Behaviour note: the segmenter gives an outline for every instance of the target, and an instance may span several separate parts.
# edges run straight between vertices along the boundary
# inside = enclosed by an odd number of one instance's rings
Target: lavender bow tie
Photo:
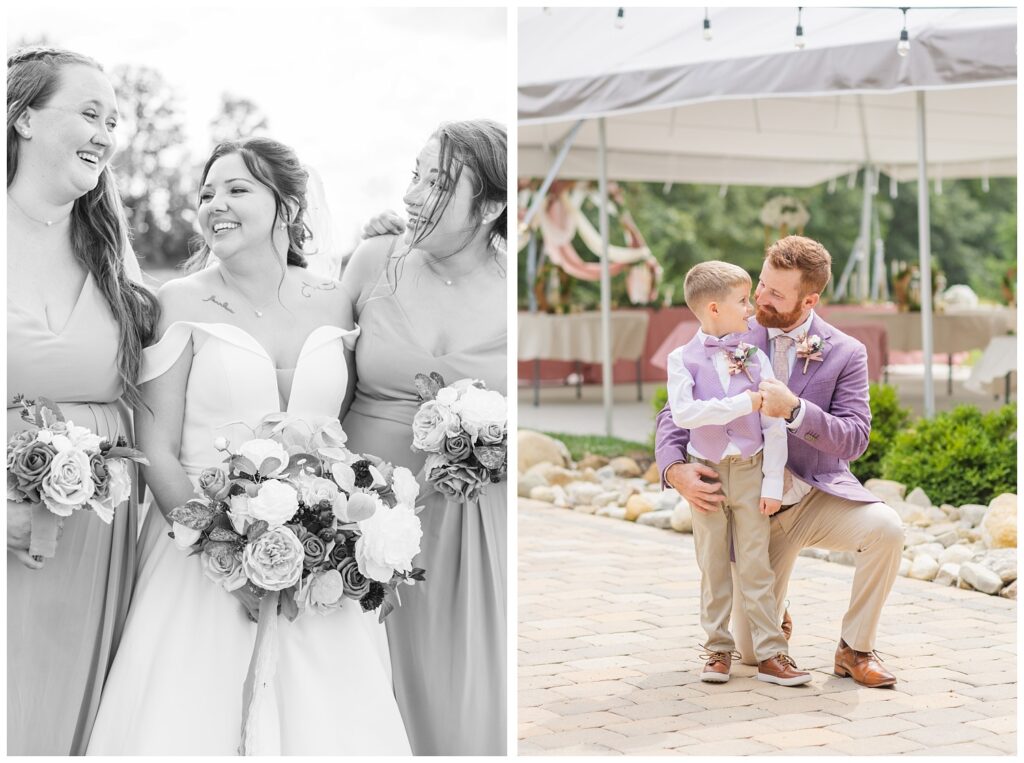
[[[741,343],[739,338],[735,335],[729,335],[730,338],[722,339],[711,337],[706,338],[704,343],[706,357],[711,357],[720,350],[724,350],[731,354]]]

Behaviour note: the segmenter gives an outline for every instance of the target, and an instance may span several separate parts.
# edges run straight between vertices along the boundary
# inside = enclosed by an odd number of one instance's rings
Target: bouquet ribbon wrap
[[[256,640],[243,688],[243,706],[241,740],[238,752],[242,756],[265,755],[280,755],[280,720],[274,683],[278,658],[278,618],[277,611],[280,594],[276,590],[265,594],[260,601]]]
[[[31,521],[31,530],[29,550],[30,555],[36,557],[51,558],[55,556],[60,533],[63,522],[63,518],[52,513],[43,504],[36,504],[32,506]]]

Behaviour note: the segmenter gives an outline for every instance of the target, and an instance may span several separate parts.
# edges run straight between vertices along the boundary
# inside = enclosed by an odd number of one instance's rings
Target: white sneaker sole
[[[702,682],[713,683],[724,683],[728,681],[730,677],[728,674],[710,673],[702,673],[700,678]]]
[[[789,679],[784,679],[769,675],[763,674],[759,672],[757,675],[757,680],[784,686],[795,686],[809,683],[812,679],[811,675],[802,676]]]

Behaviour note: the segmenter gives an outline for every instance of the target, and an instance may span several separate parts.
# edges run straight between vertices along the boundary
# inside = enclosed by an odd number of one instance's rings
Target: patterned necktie
[[[784,334],[780,334],[773,338],[773,347],[772,368],[776,378],[784,384],[788,384],[790,373],[788,354],[789,349],[795,344],[795,339]]]

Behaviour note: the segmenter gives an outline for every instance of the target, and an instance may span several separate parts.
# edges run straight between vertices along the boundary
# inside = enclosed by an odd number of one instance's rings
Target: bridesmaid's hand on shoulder
[[[16,558],[19,562],[32,569],[41,569],[44,561],[35,559],[27,552],[30,546],[31,530],[31,519],[33,508],[32,504],[7,501],[7,543],[8,553]]]
[[[392,210],[387,210],[371,218],[364,226],[362,230],[362,238],[367,239],[384,235],[401,235],[405,230],[405,223],[402,217]]]

